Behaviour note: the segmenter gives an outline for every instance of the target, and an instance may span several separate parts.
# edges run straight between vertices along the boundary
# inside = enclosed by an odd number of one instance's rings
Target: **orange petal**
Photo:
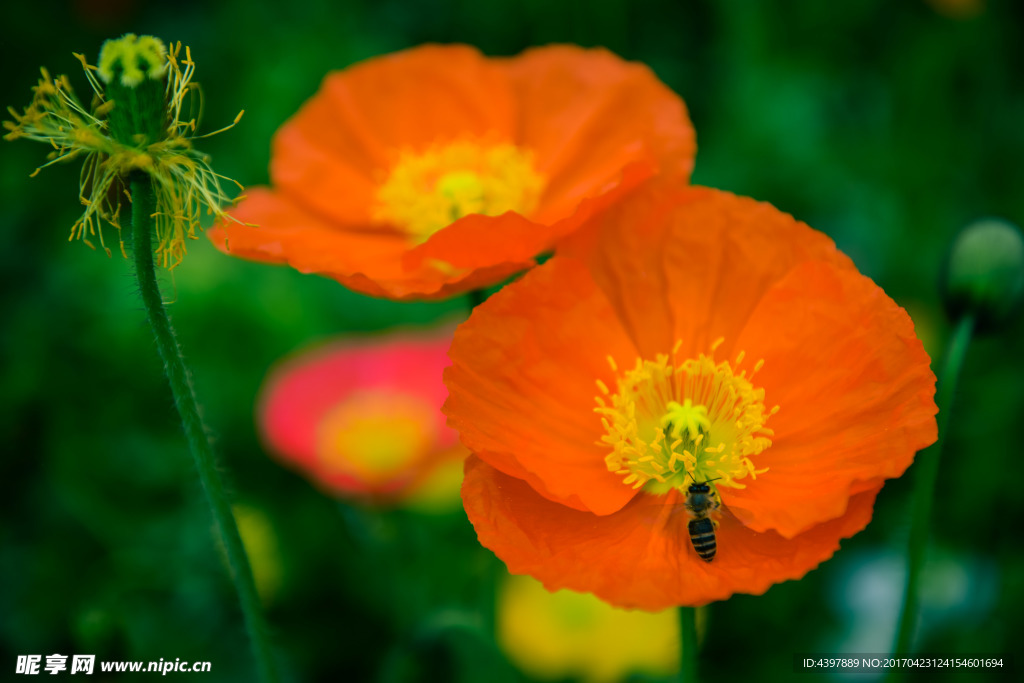
[[[732,343],[765,292],[797,264],[810,259],[824,260],[852,270],[853,266],[829,238],[767,204],[708,188],[675,186],[660,180],[648,183],[594,219],[564,243],[558,253],[584,260],[644,358],[653,359],[657,353],[667,353],[677,341],[682,340],[681,354],[694,357],[709,350],[712,342],[720,336]]]
[[[605,432],[595,411],[598,379],[614,387],[614,376],[607,362],[607,355],[630,360],[637,355],[615,318],[613,311],[580,264],[555,258],[477,306],[469,320],[457,329],[449,355],[453,364],[444,374],[450,397],[444,406],[450,425],[458,430],[465,446],[507,471],[527,472],[539,479],[538,490],[548,497],[606,515],[620,509],[635,493],[623,483],[621,476],[608,472],[604,459],[608,449],[595,444]]]
[[[574,231],[583,223],[615,203],[650,177],[657,170],[652,166],[639,161],[628,165],[612,184],[594,188],[595,198],[584,200],[572,215],[550,226],[542,225],[511,212],[495,217],[474,214],[462,218],[434,234],[423,244],[412,250],[406,257],[407,266],[414,267],[432,260],[445,262],[456,268],[479,268],[503,261],[523,262],[553,248],[557,240]]]
[[[857,273],[822,263],[807,263],[795,268],[765,295],[734,344],[753,359],[764,358],[765,364],[754,382],[765,390],[765,405],[780,405],[780,410],[767,424],[775,431],[771,448],[755,458],[755,465],[770,468],[745,490],[721,489],[722,498],[747,525],[755,530],[774,529],[789,538],[820,522],[842,514],[847,496],[856,483],[900,476],[912,462],[915,452],[936,441],[934,390],[935,378],[909,316],[869,279]]]
[[[511,140],[514,130],[514,110],[509,87],[499,68],[472,47],[428,45],[365,61],[327,76],[320,90],[282,127],[275,139],[271,174],[274,184],[327,218],[345,224],[364,224],[369,221],[377,187],[402,150],[422,151],[435,142],[478,137]]]
[[[529,574],[541,580],[549,590],[567,589],[591,592],[613,605],[655,611],[678,605],[701,605],[739,593],[761,594],[775,583],[801,577],[827,559],[839,548],[839,541],[860,531],[869,522],[877,489],[855,495],[840,518],[816,526],[788,541],[775,532],[758,533],[745,527],[726,510],[721,516],[717,532],[718,554],[710,564],[699,559],[690,544],[685,511],[678,504],[641,495],[618,512],[604,517],[575,510],[543,498],[524,482],[503,474],[476,457],[469,457],[463,487],[463,503],[481,542],[504,561],[512,574]]]
[[[695,136],[683,101],[654,75],[646,65],[624,61],[607,51],[564,45],[535,48],[502,62],[515,93],[518,119],[517,143],[535,152],[538,171],[549,179],[535,219],[545,224],[568,217],[584,198],[596,196],[594,191],[618,180],[624,167],[633,162],[653,163],[665,176],[682,183],[688,182],[696,150]]]
[[[220,250],[235,256],[271,263],[287,263],[301,272],[323,275],[337,280],[349,288],[366,294],[397,299],[435,299],[485,286],[529,267],[533,262],[504,262],[473,271],[457,270],[425,262],[415,269],[407,270],[402,261],[409,248],[408,238],[389,232],[348,230],[337,227],[298,205],[285,195],[263,188],[249,190],[246,197],[230,214],[244,223],[255,223],[256,227],[225,220],[209,232],[210,238]]]
[[[515,456],[509,453],[480,451],[476,455],[482,460],[501,472],[526,482],[538,493],[549,500],[553,500],[576,510],[591,512],[591,511],[577,493],[560,496],[552,492],[542,478],[525,468]]]

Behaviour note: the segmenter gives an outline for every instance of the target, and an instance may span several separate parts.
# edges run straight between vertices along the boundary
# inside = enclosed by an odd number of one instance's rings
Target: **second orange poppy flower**
[[[799,578],[832,555],[841,541],[866,527],[883,481],[902,475],[918,451],[936,441],[935,379],[910,317],[823,235],[766,204],[707,188],[650,187],[636,191],[562,243],[559,254],[481,303],[455,333],[444,378],[450,394],[443,409],[469,451],[462,500],[482,544],[494,551],[514,574],[531,574],[549,588],[591,592],[613,605],[656,611],[679,605],[701,605],[739,593],[761,594],[774,583]],[[698,505],[692,493],[702,484],[711,503]]]
[[[437,299],[495,283],[532,264],[534,258],[596,211],[656,172],[684,183],[688,180],[696,150],[695,137],[683,102],[644,65],[624,61],[606,51],[559,46],[532,49],[515,58],[487,58],[471,47],[429,45],[370,60],[327,76],[319,92],[275,135],[270,173],[274,188],[255,188],[232,213],[236,218],[255,225],[222,224],[210,233],[218,249],[245,258],[290,265],[301,271],[329,276],[362,293],[396,299]]]

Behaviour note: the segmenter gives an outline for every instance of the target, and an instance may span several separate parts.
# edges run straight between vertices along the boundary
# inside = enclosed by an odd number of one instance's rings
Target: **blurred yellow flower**
[[[563,590],[553,593],[546,590],[541,583],[528,576],[509,576],[499,590],[497,619],[498,643],[509,659],[528,675],[542,679],[557,679],[572,676],[588,683],[608,683],[620,680],[633,673],[663,676],[676,673],[679,662],[679,627],[674,609],[652,613],[615,608],[592,595]]]

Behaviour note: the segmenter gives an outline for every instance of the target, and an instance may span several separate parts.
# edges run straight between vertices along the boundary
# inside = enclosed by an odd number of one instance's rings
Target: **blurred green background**
[[[693,181],[768,201],[825,232],[913,316],[934,358],[949,333],[935,287],[946,246],[959,227],[987,215],[1024,223],[1024,4],[1010,0],[704,2],[580,0],[222,2],[114,0],[8,2],[0,35],[0,104],[24,107],[41,66],[69,75],[79,93],[88,89],[72,50],[94,61],[103,40],[132,30],[190,44],[205,95],[204,130],[214,130],[246,110],[238,127],[203,144],[217,171],[249,185],[267,182],[270,137],[314,91],[326,73],[365,58],[429,41],[471,43],[491,55],[513,55],[528,46],[560,41],[602,46],[649,65],[688,103],[700,144]],[[76,164],[58,165],[28,179],[47,151],[37,143],[0,142],[0,359],[0,511],[0,679],[12,678],[17,654],[96,654],[98,659],[209,660],[214,670],[196,680],[251,681],[254,675],[239,613],[127,262],[66,240],[78,212]],[[462,512],[432,516],[367,510],[335,501],[265,456],[253,428],[253,396],[271,362],[285,354],[333,335],[423,325],[464,312],[465,298],[437,304],[399,304],[360,297],[329,280],[227,258],[200,239],[165,289],[177,297],[171,311],[234,494],[263,528],[260,558],[268,614],[289,680],[526,680],[469,631],[434,628],[449,615],[491,622],[493,583],[504,569],[476,540]],[[1024,401],[1024,326],[1018,321],[999,335],[978,340],[968,353],[939,482],[926,617],[917,648],[926,653],[1013,653],[1024,631],[1024,496],[1020,496],[1019,427]],[[739,596],[711,607],[701,667],[707,680],[791,680],[794,652],[888,653],[899,597],[911,473],[883,490],[871,525],[822,568],[759,597]],[[1010,680],[1012,675],[932,671],[916,680]]]

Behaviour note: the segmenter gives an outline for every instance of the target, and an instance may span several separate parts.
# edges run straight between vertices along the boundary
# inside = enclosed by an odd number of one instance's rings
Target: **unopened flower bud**
[[[968,226],[957,236],[950,250],[942,283],[947,312],[955,319],[965,315],[974,315],[980,330],[992,329],[1007,321],[1016,309],[1024,292],[1024,239],[1016,226],[999,219],[983,219]]]

